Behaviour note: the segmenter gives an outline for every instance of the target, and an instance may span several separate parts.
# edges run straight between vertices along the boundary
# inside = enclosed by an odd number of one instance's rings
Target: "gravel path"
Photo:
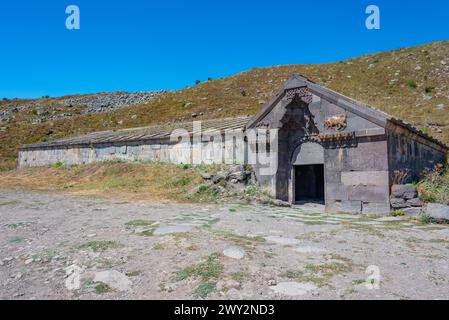
[[[325,215],[320,205],[307,205],[295,208],[276,208],[235,204],[219,205],[132,202],[58,194],[11,191],[0,192],[0,299],[193,299],[202,297],[214,299],[449,299],[449,227],[440,225],[426,225],[400,218],[371,218],[349,215]]]

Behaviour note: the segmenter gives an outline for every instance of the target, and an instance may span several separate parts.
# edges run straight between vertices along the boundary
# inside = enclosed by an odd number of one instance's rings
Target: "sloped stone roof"
[[[53,141],[27,145],[21,147],[22,150],[30,149],[49,148],[80,145],[90,145],[106,143],[130,142],[169,139],[172,132],[177,129],[186,129],[191,135],[193,132],[193,121],[181,122],[144,127],[96,132],[84,135]],[[222,132],[227,129],[244,129],[250,117],[238,117],[232,118],[206,120],[201,120],[201,127],[202,131],[209,130],[218,130]]]

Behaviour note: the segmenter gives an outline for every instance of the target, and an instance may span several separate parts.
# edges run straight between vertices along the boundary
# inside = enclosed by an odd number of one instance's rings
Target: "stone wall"
[[[245,157],[245,143],[237,139],[225,145],[224,136],[221,142],[183,143],[173,143],[168,140],[97,144],[89,146],[85,145],[35,149],[23,149],[19,152],[18,163],[19,168],[41,166],[50,166],[56,163],[60,162],[66,165],[87,164],[95,162],[108,161],[117,161],[119,160],[131,162],[136,161],[154,161],[175,163],[179,164],[184,163],[209,164],[219,163],[234,164],[243,164]]]
[[[388,150],[389,159],[390,177],[391,183],[409,183],[418,181],[422,173],[426,171],[432,171],[437,163],[446,164],[446,150],[441,146],[395,124],[389,123],[387,128],[388,142],[389,149]],[[407,172],[407,178],[403,181],[394,181],[395,171],[403,172]]]

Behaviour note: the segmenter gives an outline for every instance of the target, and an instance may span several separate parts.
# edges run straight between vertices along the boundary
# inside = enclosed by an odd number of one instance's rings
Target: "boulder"
[[[449,206],[441,204],[432,203],[428,203],[430,204],[427,204],[426,213],[432,218],[436,220],[443,221],[449,221]]]
[[[212,181],[215,183],[219,183],[221,181],[226,179],[226,174],[223,172],[218,172],[217,174],[212,177]]]
[[[230,258],[237,259],[237,260],[242,259],[245,255],[245,251],[242,249],[238,247],[229,247],[223,250],[223,255],[224,255]]]
[[[233,172],[229,174],[228,178],[230,179],[234,179],[238,181],[242,181],[245,180],[246,176],[245,172],[243,171],[236,171],[238,172]]]
[[[209,180],[213,177],[208,173],[200,173],[201,177],[205,180]]]
[[[414,199],[410,199],[406,201],[406,205],[409,207],[422,207],[423,203],[419,198],[412,198]]]
[[[394,197],[390,199],[390,203],[392,207],[392,208],[397,209],[403,208],[407,207],[406,201],[402,198],[396,198]]]
[[[396,198],[408,199],[412,199],[417,197],[418,193],[416,187],[411,185],[393,185],[392,188],[392,196]]]
[[[115,270],[105,270],[107,271],[96,272],[94,278],[93,282],[99,282],[103,283],[107,285],[113,289],[120,291],[129,291],[131,288],[132,283],[130,279],[125,275]]]
[[[291,207],[291,204],[288,202],[277,199],[273,201],[273,205],[281,207]]]

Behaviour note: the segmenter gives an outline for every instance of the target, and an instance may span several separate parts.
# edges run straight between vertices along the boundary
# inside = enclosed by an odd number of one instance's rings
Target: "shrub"
[[[64,165],[64,163],[60,161],[59,161],[53,164],[54,169],[55,168],[58,169],[63,167]]]
[[[405,215],[405,212],[402,210],[395,210],[391,212],[390,215],[394,217],[403,216]]]
[[[415,89],[417,88],[417,84],[415,80],[409,80],[407,83],[410,88]]]
[[[429,86],[425,88],[425,92],[429,94],[430,93],[432,93],[434,91],[435,87]]]
[[[204,192],[208,189],[208,185],[204,184],[201,184],[199,187],[199,192]]]
[[[181,164],[181,168],[184,170],[187,170],[191,168],[192,166],[189,164]]]
[[[427,174],[423,179],[418,185],[418,189],[421,200],[425,202],[435,202],[445,204],[449,203],[449,169],[444,170],[438,165],[433,172]]]
[[[201,83],[201,80],[195,80],[195,84],[197,85]]]
[[[241,92],[240,92],[242,96],[246,97],[245,96],[247,95],[245,90],[241,90]]]

